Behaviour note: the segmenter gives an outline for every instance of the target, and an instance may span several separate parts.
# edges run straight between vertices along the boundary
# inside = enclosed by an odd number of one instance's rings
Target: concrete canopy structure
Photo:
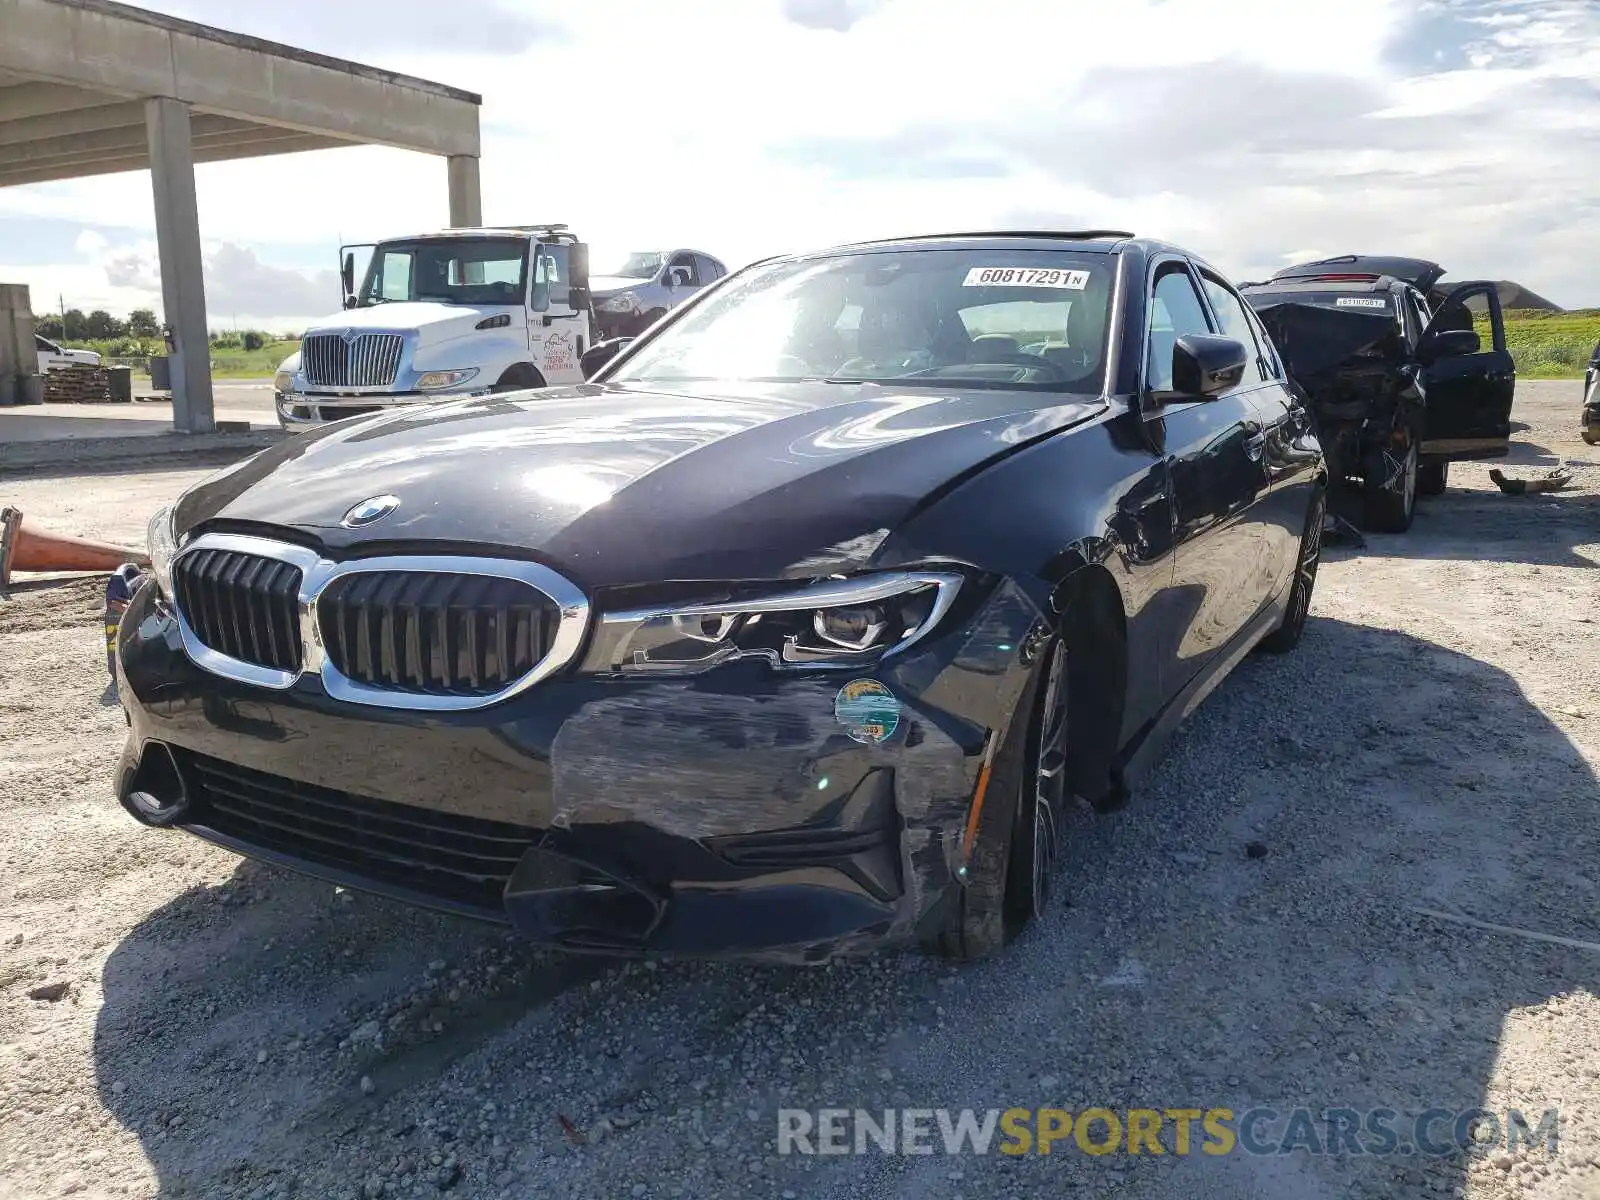
[[[175,426],[189,433],[213,428],[208,338],[193,167],[199,163],[361,144],[385,145],[446,157],[451,226],[481,225],[478,161],[480,96],[446,86],[146,11],[109,0],[0,0],[0,187],[143,169],[152,171],[165,317],[175,336],[172,367]]]

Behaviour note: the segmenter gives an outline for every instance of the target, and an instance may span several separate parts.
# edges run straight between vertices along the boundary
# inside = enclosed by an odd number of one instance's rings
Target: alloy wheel
[[[1048,906],[1058,852],[1059,822],[1066,795],[1065,771],[1067,747],[1066,650],[1057,640],[1050,648],[1039,720],[1039,731],[1032,782],[1034,793],[1031,836],[1032,848],[1030,903],[1032,917],[1039,917]]]

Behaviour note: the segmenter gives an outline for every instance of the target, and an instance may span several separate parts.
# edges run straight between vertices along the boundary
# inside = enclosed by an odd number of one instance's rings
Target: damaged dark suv
[[[1291,376],[1308,396],[1333,479],[1358,483],[1363,525],[1378,531],[1403,532],[1412,524],[1417,496],[1444,492],[1450,461],[1498,457],[1508,453],[1516,368],[1508,351],[1498,291],[1491,281],[1466,282],[1446,291],[1437,286],[1444,269],[1428,261],[1402,258],[1347,255],[1282,269],[1267,282],[1242,285],[1240,289],[1270,333]],[[1473,306],[1487,311],[1492,345],[1484,347],[1474,325]]]

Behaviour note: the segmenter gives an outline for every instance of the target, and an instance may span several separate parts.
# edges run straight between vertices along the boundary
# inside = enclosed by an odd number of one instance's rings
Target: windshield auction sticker
[[[1335,303],[1336,307],[1388,310],[1388,300],[1373,298],[1351,297],[1342,297],[1337,299]]]
[[[898,727],[900,716],[900,702],[887,686],[874,679],[865,678],[851,681],[843,686],[835,696],[835,716],[850,737],[860,743],[877,744],[886,741]]]
[[[962,286],[1007,286],[1085,290],[1091,273],[1086,270],[1052,269],[1009,267],[972,267],[966,275]]]

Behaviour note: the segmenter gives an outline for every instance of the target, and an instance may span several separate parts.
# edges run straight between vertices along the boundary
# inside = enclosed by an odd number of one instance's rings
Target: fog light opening
[[[169,747],[160,742],[148,742],[144,748],[139,765],[128,784],[122,803],[135,818],[148,825],[158,827],[170,825],[182,819],[189,809],[189,797],[180,772]]]

